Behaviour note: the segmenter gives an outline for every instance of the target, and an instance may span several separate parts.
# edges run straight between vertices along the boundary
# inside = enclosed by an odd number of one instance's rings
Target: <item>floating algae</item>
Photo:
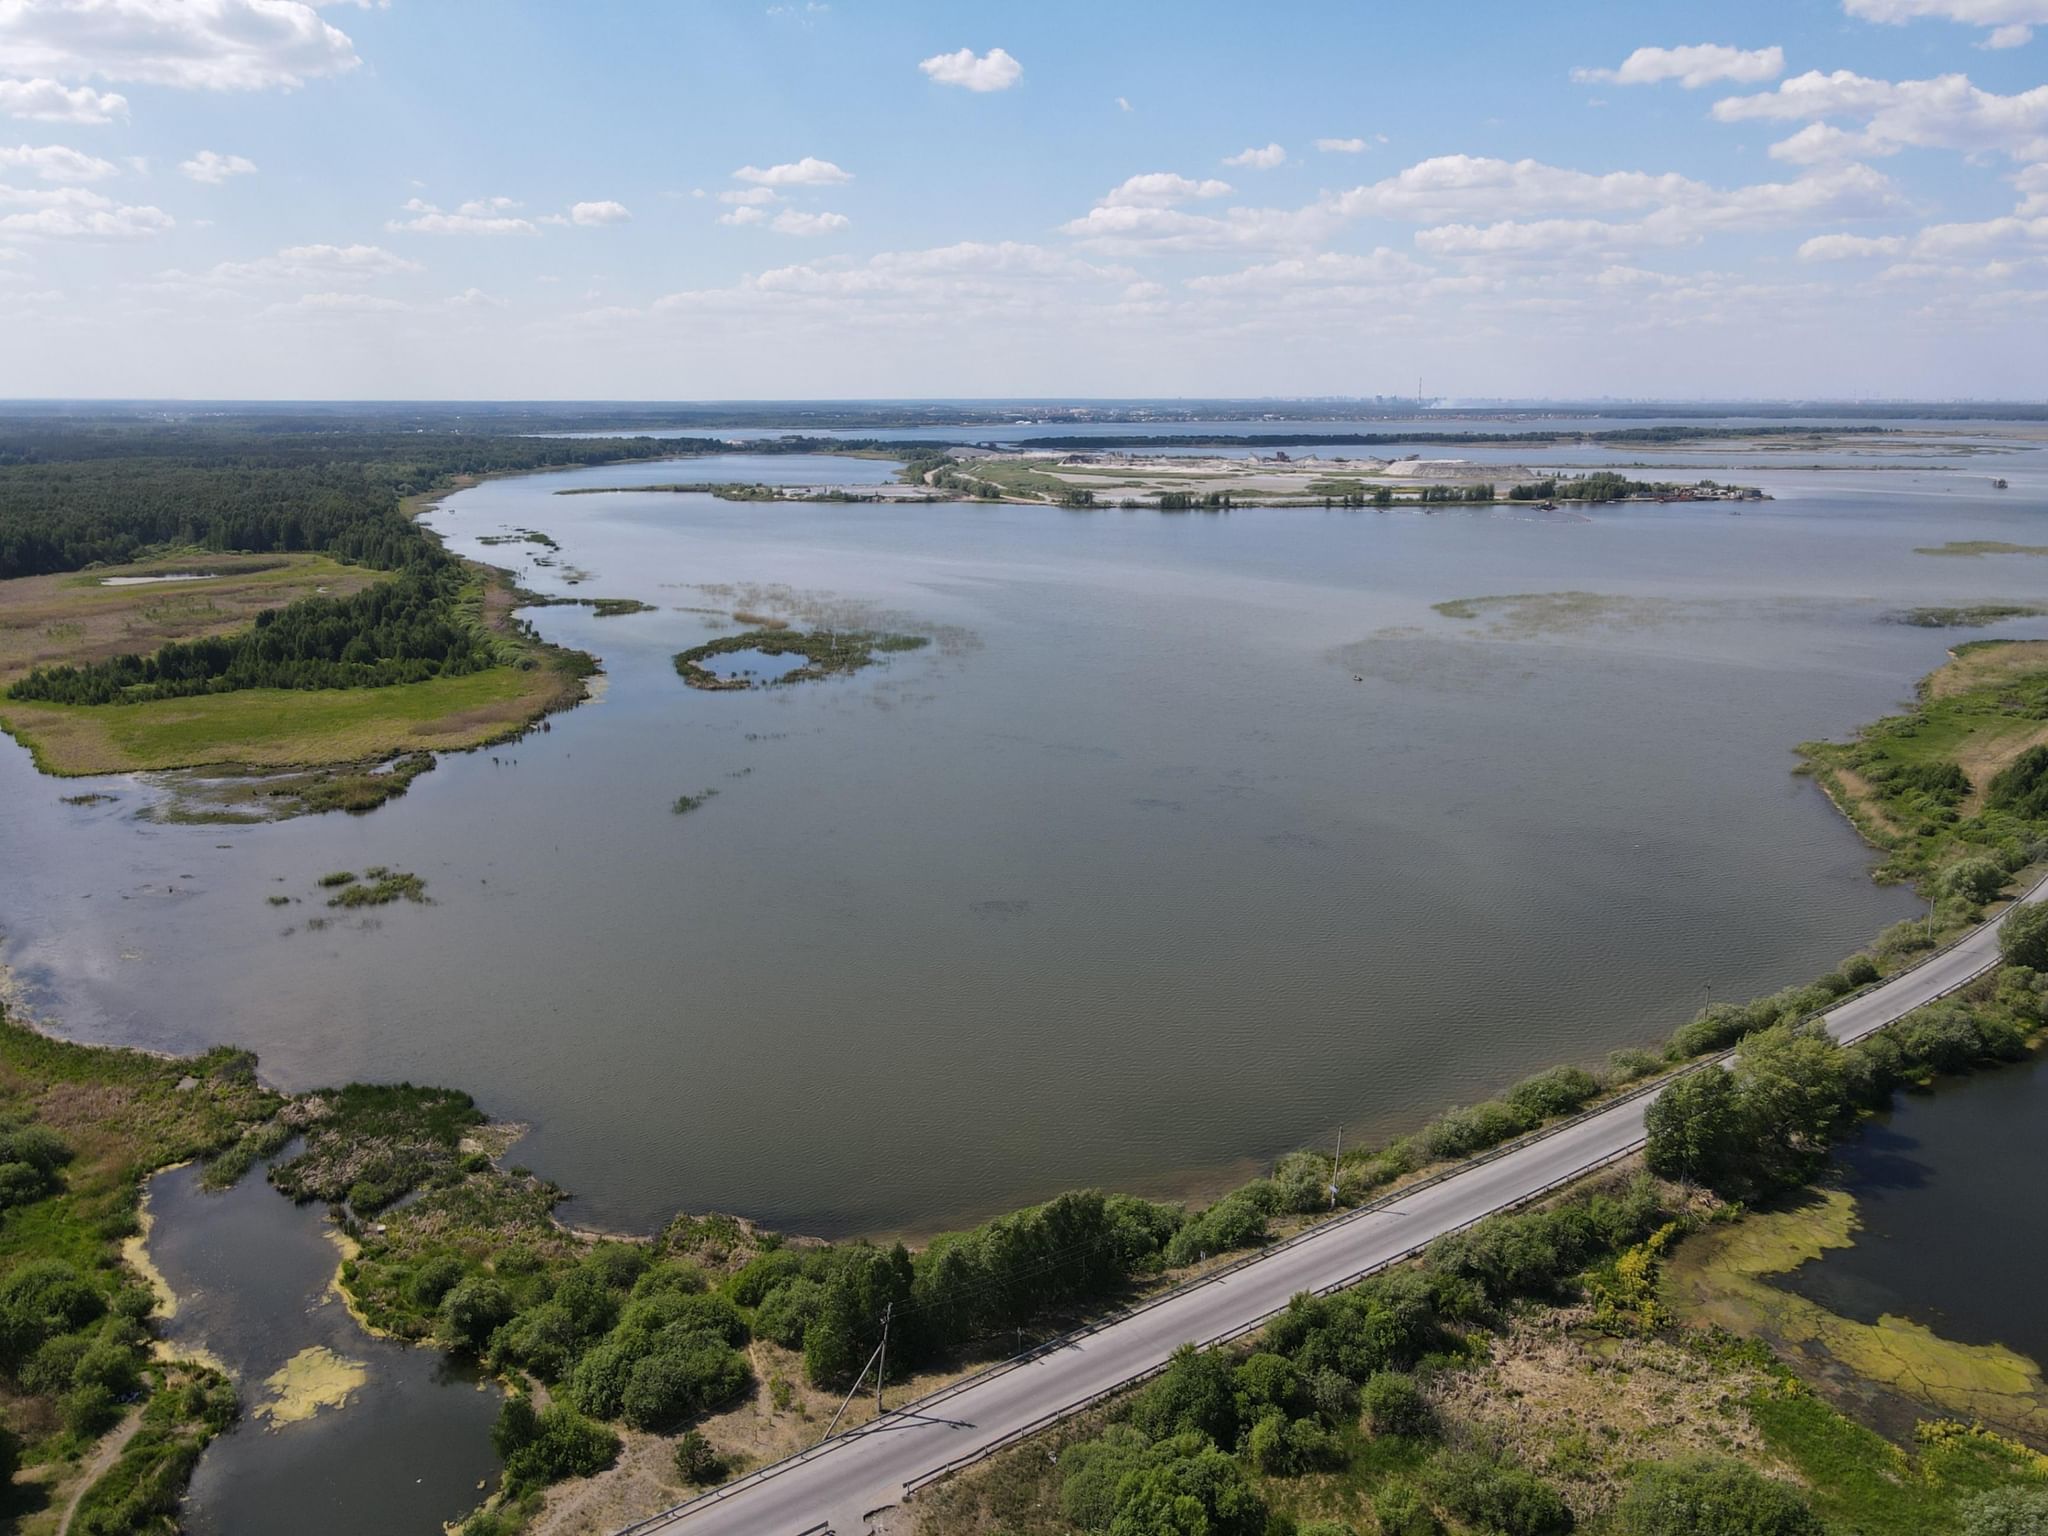
[[[340,1408],[367,1383],[368,1375],[366,1364],[342,1356],[327,1347],[315,1345],[297,1353],[264,1381],[272,1396],[252,1410],[255,1417],[267,1419],[271,1428],[309,1420],[325,1408]]]

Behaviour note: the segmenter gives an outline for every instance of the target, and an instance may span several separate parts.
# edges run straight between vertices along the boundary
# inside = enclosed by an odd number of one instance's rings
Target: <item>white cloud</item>
[[[211,150],[201,150],[192,158],[180,163],[179,170],[187,177],[198,182],[217,185],[235,176],[255,173],[257,169],[254,163],[240,155],[223,155]]]
[[[2048,214],[2048,164],[2030,166],[2014,177],[2014,183],[2023,196],[2017,211],[2020,215]]]
[[[770,227],[779,233],[802,237],[811,237],[832,233],[847,227],[851,222],[845,215],[834,212],[807,213],[794,210],[784,210],[771,221]],[[734,212],[759,212],[752,209],[739,209]]]
[[[1859,131],[1803,132],[1774,145],[1771,153],[1782,159],[1810,162],[1828,155],[1883,156],[1908,148],[1940,148],[1970,152],[2000,151],[2020,160],[2048,159],[2048,84],[2010,96],[1984,91],[1960,74],[1897,82],[1875,79],[1844,70],[1826,74],[1814,70],[1784,81],[1774,91],[1726,98],[1713,104],[1713,115],[1722,122],[1847,119],[1865,124]]]
[[[2048,24],[2048,0],[1844,0],[1844,11],[1855,17],[1884,24],[1901,25],[1920,19],[1938,19],[1991,29],[1980,46],[1996,49],[2019,47],[2031,40],[2033,25]]]
[[[473,234],[492,235],[537,233],[536,225],[524,218],[511,216],[505,211],[520,206],[515,200],[500,197],[466,201],[453,214],[417,197],[408,201],[402,211],[411,217],[387,220],[386,228],[394,232],[407,231],[438,234]]]
[[[1906,248],[1905,238],[1896,236],[1869,237],[1846,234],[1829,234],[1810,238],[1800,245],[1797,252],[1799,259],[1806,261],[1834,261],[1870,257],[1898,255]]]
[[[1635,50],[1616,68],[1575,68],[1571,77],[1580,83],[1649,84],[1675,80],[1689,90],[1717,82],[1755,83],[1776,78],[1784,71],[1784,51],[1778,45],[1749,51],[1723,44],[1702,44],[1673,47],[1642,47]]]
[[[964,88],[971,91],[985,93],[1005,90],[1015,85],[1022,77],[1022,64],[1000,46],[978,56],[968,47],[953,52],[934,55],[921,61],[917,67],[936,83]]]
[[[1188,280],[1186,286],[1197,293],[1217,294],[1255,290],[1268,291],[1330,285],[1349,287],[1382,285],[1430,276],[1432,270],[1405,253],[1380,247],[1366,256],[1326,252],[1304,258],[1289,258],[1251,266],[1235,272],[1198,276]]]
[[[225,262],[213,268],[208,276],[216,282],[239,283],[266,281],[306,282],[310,281],[367,280],[422,270],[420,264],[379,246],[359,243],[345,246],[330,244],[309,244],[286,247],[269,256],[246,262]]]
[[[67,87],[54,80],[38,78],[26,80],[0,80],[0,113],[19,119],[87,125],[104,124],[129,115],[126,98],[116,93],[103,93],[84,86]]]
[[[749,164],[733,172],[734,179],[752,184],[770,187],[833,185],[851,181],[854,176],[834,163],[807,155],[800,160],[762,168]]]
[[[0,235],[108,240],[144,239],[174,227],[173,217],[152,206],[118,205],[104,195],[79,187],[37,190],[0,186],[0,207],[21,206],[29,211],[0,214]]]
[[[719,202],[730,205],[758,207],[775,203],[779,200],[779,194],[770,186],[755,186],[749,188],[723,190],[718,195]]]
[[[1350,138],[1320,138],[1315,141],[1315,146],[1318,151],[1327,153],[1356,154],[1366,152],[1370,147],[1369,141],[1361,136]]]
[[[742,205],[718,216],[718,223],[729,226],[742,227],[765,222],[769,215],[760,207],[752,205]]]
[[[116,167],[109,162],[66,147],[53,145],[36,147],[22,145],[12,147],[0,146],[0,169],[26,170],[42,180],[60,183],[77,183],[98,180],[116,173]]]
[[[1257,169],[1269,169],[1277,167],[1286,161],[1286,153],[1283,147],[1277,143],[1270,143],[1263,147],[1249,147],[1234,155],[1225,158],[1222,163],[1229,166]]]
[[[1115,97],[1115,103],[1119,110],[1125,113],[1130,113],[1135,110],[1129,100],[1123,96]]]
[[[0,53],[12,71],[59,77],[95,77],[196,89],[247,90],[297,87],[307,79],[344,73],[361,63],[349,38],[300,0],[5,0],[0,5]]]
[[[1182,202],[1226,195],[1233,189],[1228,183],[1217,179],[1194,180],[1170,171],[1134,175],[1105,195],[1098,206],[1170,207]]]
[[[631,215],[630,210],[620,202],[608,200],[578,202],[572,205],[569,216],[574,224],[584,226],[598,226],[616,224],[630,221]]]

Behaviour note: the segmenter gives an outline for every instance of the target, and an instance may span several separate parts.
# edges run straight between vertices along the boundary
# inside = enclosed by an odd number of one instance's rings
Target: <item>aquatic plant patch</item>
[[[930,643],[924,636],[857,630],[823,630],[761,629],[723,636],[675,655],[674,668],[689,686],[708,691],[740,691],[850,674],[875,663],[882,655],[919,650]],[[724,677],[705,664],[713,658],[752,651],[768,657],[798,656],[803,663],[773,679],[757,679],[745,676]]]

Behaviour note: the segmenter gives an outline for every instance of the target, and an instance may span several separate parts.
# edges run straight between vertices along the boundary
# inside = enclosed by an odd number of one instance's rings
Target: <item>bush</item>
[[[1960,1536],[2048,1536],[2048,1488],[2012,1486],[1984,1491],[1964,1501],[1960,1509]]]
[[[1667,1057],[1674,1062],[1725,1049],[1764,1023],[1757,1006],[1724,1002],[1710,1004],[1673,1035],[1667,1049]]]
[[[487,1345],[493,1333],[511,1319],[515,1311],[510,1295],[502,1284],[487,1276],[477,1275],[464,1280],[447,1293],[441,1305],[440,1314],[444,1332],[452,1343],[479,1352]]]
[[[415,1306],[430,1312],[437,1309],[448,1294],[464,1277],[465,1267],[462,1259],[450,1253],[426,1258],[407,1278],[404,1285],[405,1298]]]
[[[1567,1065],[1553,1068],[1525,1079],[1512,1088],[1506,1097],[1511,1108],[1531,1123],[1573,1113],[1600,1093],[1601,1083],[1590,1073],[1579,1067]]]
[[[1653,1075],[1664,1068],[1664,1058],[1659,1053],[1635,1047],[1623,1047],[1610,1052],[1607,1063],[1607,1074],[1610,1085],[1619,1086]]]
[[[1791,1486],[1762,1476],[1739,1462],[1722,1459],[1700,1459],[1652,1465],[1638,1476],[1620,1507],[1620,1525],[1632,1536],[1822,1536],[1826,1527]]]
[[[112,1426],[120,1415],[114,1395],[103,1386],[93,1382],[72,1388],[59,1401],[59,1414],[66,1430],[77,1436],[95,1438]]]
[[[727,1470],[726,1462],[699,1431],[693,1429],[681,1436],[675,1448],[674,1463],[678,1478],[687,1485],[700,1487],[724,1481]]]
[[[1459,1158],[1498,1144],[1530,1128],[1533,1122],[1507,1103],[1492,1099],[1467,1108],[1450,1110],[1425,1127],[1418,1135],[1417,1140],[1428,1157],[1438,1160]]]
[[[1975,904],[1987,902],[1998,896],[2007,884],[2008,872],[1999,860],[1980,855],[1965,858],[1944,868],[1936,878],[1935,887],[1939,893]]]
[[[1999,936],[2000,951],[2007,963],[2039,971],[2048,970],[2048,899],[2026,903],[2011,910],[2004,917]]]
[[[504,1480],[508,1491],[541,1486],[569,1477],[589,1477],[613,1464],[622,1444],[611,1430],[563,1404],[553,1404],[530,1419],[530,1435],[506,1456]]]
[[[25,1263],[0,1282],[0,1363],[11,1367],[35,1351],[47,1338],[73,1332],[96,1320],[105,1310],[105,1300],[71,1264],[52,1259]]]
[[[1858,953],[1847,958],[1840,968],[1840,974],[1852,989],[1872,984],[1880,978],[1879,969],[1874,959],[1866,954]]]
[[[793,1351],[802,1348],[808,1324],[822,1311],[826,1288],[815,1280],[800,1276],[785,1281],[767,1293],[755,1312],[754,1327],[757,1334]]]
[[[1434,1414],[1411,1376],[1400,1372],[1382,1371],[1368,1379],[1360,1393],[1360,1401],[1368,1425],[1374,1434],[1421,1437],[1433,1434],[1436,1427]]]
[[[698,1334],[657,1346],[632,1364],[620,1397],[620,1414],[628,1424],[640,1429],[663,1432],[735,1395],[750,1378],[744,1358],[716,1337]]]
[[[1221,1445],[1235,1444],[1238,1432],[1237,1381],[1229,1362],[1217,1351],[1199,1351],[1190,1343],[1176,1348],[1166,1372],[1140,1394],[1133,1407],[1132,1421],[1153,1440],[1166,1440],[1185,1431],[1194,1431]]]
[[[1372,1508],[1382,1536],[1440,1536],[1443,1528],[1434,1513],[1412,1486],[1395,1481],[1384,1486],[1374,1495]]]
[[[1527,1470],[1509,1461],[1497,1461],[1473,1452],[1441,1452],[1425,1471],[1426,1486],[1435,1501],[1463,1521],[1503,1536],[1563,1536],[1574,1528],[1573,1516],[1558,1494]]]
[[[1254,1424],[1247,1441],[1247,1455],[1255,1467],[1270,1476],[1292,1476],[1328,1466],[1336,1455],[1330,1436],[1311,1418],[1289,1419],[1283,1411],[1272,1410]]]
[[[1170,1240],[1165,1253],[1168,1264],[1176,1268],[1196,1262],[1206,1255],[1214,1255],[1262,1243],[1266,1235],[1266,1214],[1260,1207],[1258,1193],[1242,1190],[1227,1195],[1188,1221]]]
[[[1070,1522],[1089,1532],[1107,1531],[1117,1512],[1117,1490],[1127,1476],[1156,1460],[1152,1441],[1140,1430],[1128,1424],[1112,1424],[1097,1439],[1072,1446],[1062,1453],[1059,1462],[1061,1511]]]

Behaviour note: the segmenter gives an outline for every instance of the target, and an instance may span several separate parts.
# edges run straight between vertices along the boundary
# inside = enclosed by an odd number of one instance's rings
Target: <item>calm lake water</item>
[[[574,1220],[644,1230],[678,1209],[732,1209],[817,1234],[934,1229],[1079,1184],[1164,1192],[1216,1184],[1299,1144],[1398,1132],[1540,1067],[1660,1036],[1703,1004],[1808,979],[1916,905],[1869,880],[1870,854],[1794,766],[1792,747],[1894,710],[1958,638],[2048,632],[2039,620],[1963,634],[1889,622],[1904,605],[2041,597],[2048,561],[1916,556],[1951,538],[2048,543],[2048,460],[2034,450],[1929,467],[1745,473],[1780,498],[1762,505],[1390,514],[1264,510],[1186,517],[1013,506],[732,503],[655,491],[560,497],[557,489],[698,480],[881,483],[892,464],[748,455],[497,480],[449,498],[431,520],[457,550],[510,561],[541,591],[645,599],[660,611],[611,619],[563,606],[528,614],[546,635],[604,658],[603,696],[517,745],[451,758],[376,814],[251,827],[164,827],[135,819],[155,791],[115,780],[115,804],[72,808],[12,744],[0,745],[0,951],[29,1002],[76,1036],[184,1050],[224,1039],[258,1049],[269,1078],[295,1089],[360,1076],[454,1083],[533,1131],[514,1156],[575,1190]],[[918,630],[936,643],[853,677],[748,693],[687,689],[670,656],[734,626],[734,610]],[[310,929],[321,872],[385,863],[423,875],[432,899]],[[1446,618],[1432,604],[1483,595],[1594,594]],[[561,552],[477,540],[520,527],[549,532]],[[685,817],[675,800],[719,792]]]
[[[363,1333],[331,1289],[340,1254],[328,1237],[324,1206],[294,1207],[253,1172],[231,1191],[202,1191],[197,1167],[184,1167],[152,1180],[150,1256],[179,1297],[179,1308],[163,1329],[174,1345],[206,1349],[234,1375],[245,1417],[202,1456],[181,1514],[181,1527],[192,1536],[272,1536],[286,1523],[296,1536],[358,1536],[361,1532],[433,1532],[481,1503],[499,1468],[487,1434],[503,1398],[433,1350],[410,1348]],[[273,1424],[256,1411],[273,1395],[264,1382],[296,1355],[317,1347],[361,1366],[365,1378],[345,1403],[296,1422]]]

